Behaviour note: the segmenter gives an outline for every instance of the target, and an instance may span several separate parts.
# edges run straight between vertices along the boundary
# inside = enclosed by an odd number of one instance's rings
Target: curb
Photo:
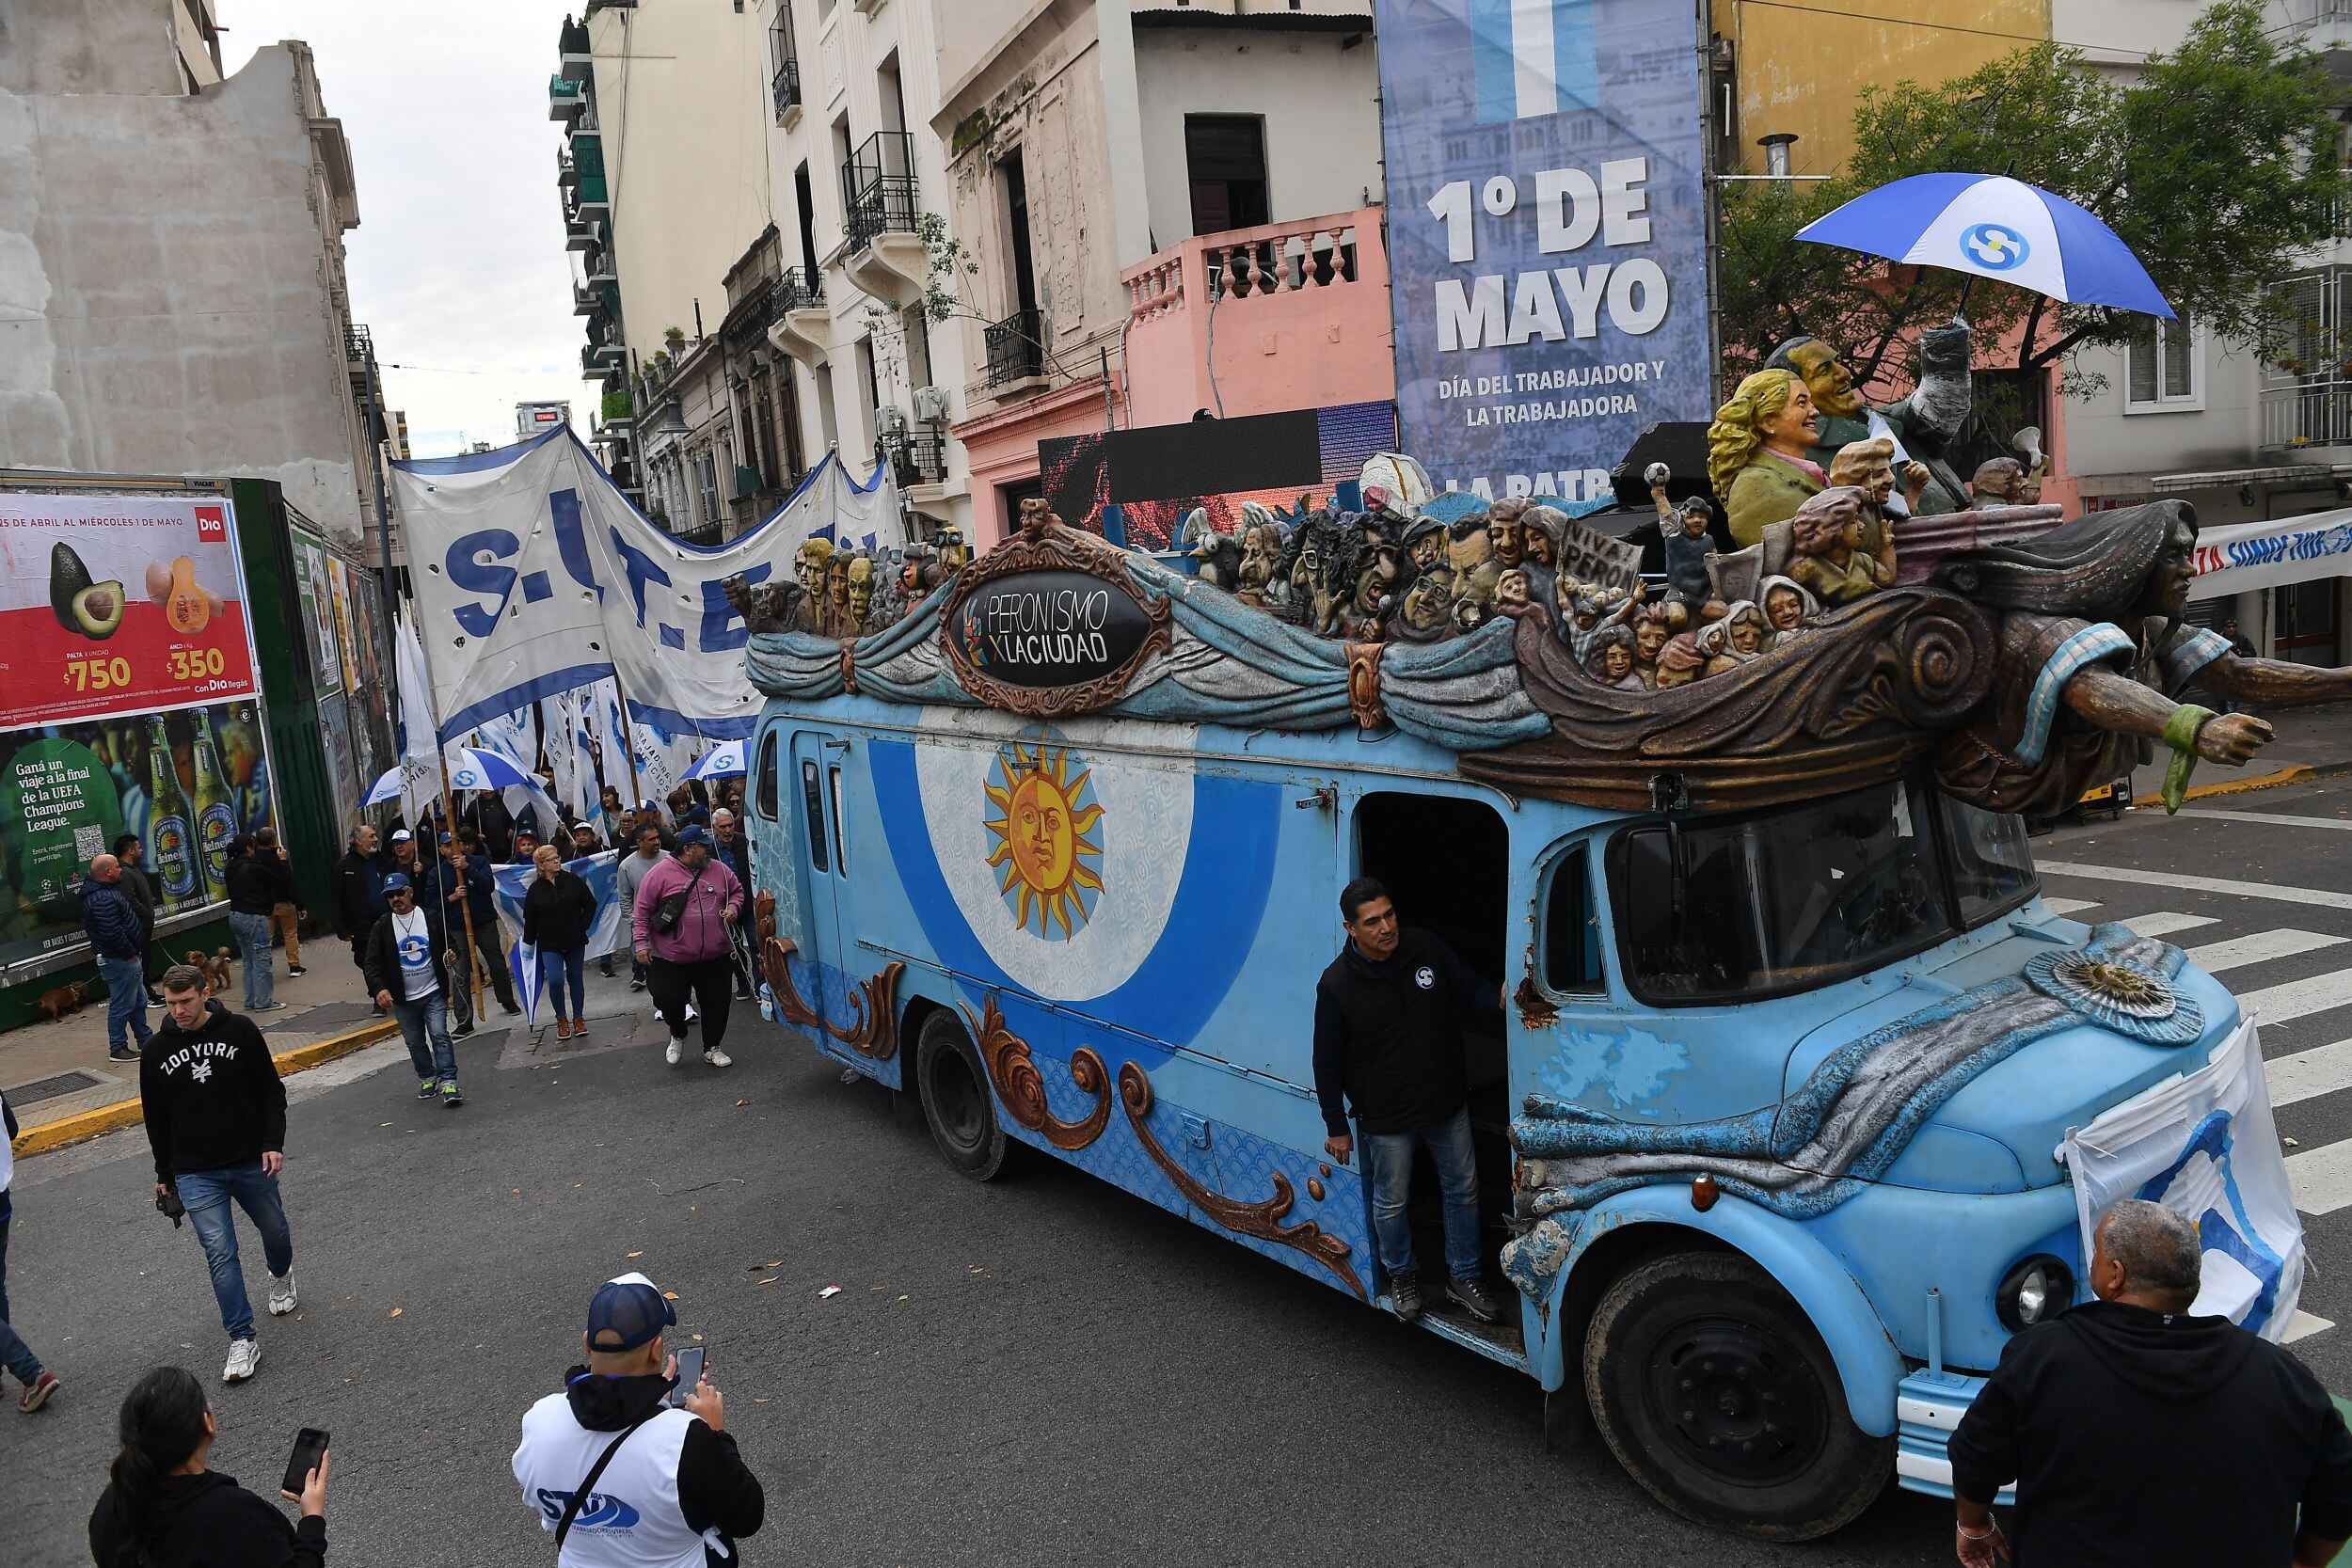
[[[142,1119],[142,1101],[136,1097],[22,1130],[13,1146],[16,1158],[28,1158],[86,1141]],[[369,1023],[350,1032],[272,1055],[281,1076],[294,1074],[346,1055],[397,1033],[397,1023],[389,1020]]]
[[[2209,798],[2254,791],[2310,781],[2322,775],[2323,768],[2311,765],[2296,765],[2270,773],[2192,786],[2184,795],[2185,803]],[[2135,808],[2159,807],[2164,803],[2161,792],[2136,797],[2132,803]],[[2325,771],[2332,773],[2341,769],[2330,768]]]

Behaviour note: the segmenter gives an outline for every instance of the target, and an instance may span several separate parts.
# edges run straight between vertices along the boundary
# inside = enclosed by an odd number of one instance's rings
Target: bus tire
[[[959,1019],[950,1011],[939,1010],[925,1019],[917,1037],[915,1065],[924,1116],[936,1147],[952,1168],[972,1180],[984,1181],[996,1178],[1005,1165],[1009,1143],[996,1116],[993,1097],[980,1057]]]
[[[1854,1520],[1879,1494],[1892,1469],[1895,1439],[1871,1437],[1853,1424],[1837,1368],[1801,1308],[1763,1269],[1736,1253],[1695,1252],[1666,1255],[1632,1268],[1603,1293],[1587,1326],[1583,1363],[1584,1386],[1597,1424],[1624,1470],[1665,1507],[1711,1528],[1767,1540],[1800,1541],[1830,1534]]]

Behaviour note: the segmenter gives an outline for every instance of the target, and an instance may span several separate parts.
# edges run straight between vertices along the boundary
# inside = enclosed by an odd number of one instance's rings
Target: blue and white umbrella
[[[739,739],[722,743],[715,747],[689,768],[683,776],[687,779],[708,779],[726,776],[739,776],[746,773],[746,742]]]
[[[449,783],[452,789],[501,789],[516,785],[538,787],[539,782],[507,758],[486,749],[454,746],[448,749]]]
[[[1886,258],[1897,262],[1954,270],[2010,284],[2071,303],[2106,305],[2169,319],[2175,314],[2130,248],[2105,223],[2062,197],[2008,177],[1954,172],[1924,174],[1899,180],[1850,200],[1799,231],[1796,238]]]
[[[402,798],[404,766],[396,765],[384,772],[370,789],[361,804],[370,806]]]

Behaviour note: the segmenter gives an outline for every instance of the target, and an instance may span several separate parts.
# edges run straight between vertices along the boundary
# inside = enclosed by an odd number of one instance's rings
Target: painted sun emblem
[[[983,823],[995,843],[987,863],[1000,873],[999,891],[1023,928],[1040,937],[1067,941],[1087,924],[1104,888],[1100,877],[1102,808],[1095,800],[1089,768],[1067,749],[1041,737],[1026,746],[1015,739],[996,755],[984,788],[993,815]]]

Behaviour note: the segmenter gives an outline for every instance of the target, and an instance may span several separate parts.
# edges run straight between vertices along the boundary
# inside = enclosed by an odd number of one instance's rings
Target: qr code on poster
[[[86,863],[106,850],[103,826],[93,825],[77,826],[74,830],[75,851],[77,859]]]

